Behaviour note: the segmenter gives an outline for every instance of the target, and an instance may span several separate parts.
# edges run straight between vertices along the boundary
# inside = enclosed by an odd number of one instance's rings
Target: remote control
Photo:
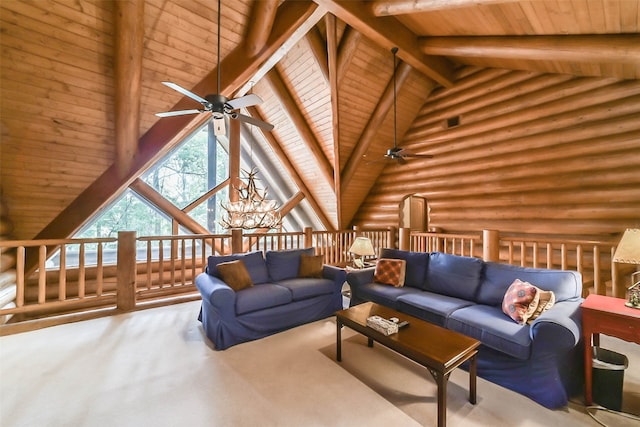
[[[399,323],[398,324],[398,328],[402,328],[409,325],[409,321],[405,321],[407,320],[403,321]]]

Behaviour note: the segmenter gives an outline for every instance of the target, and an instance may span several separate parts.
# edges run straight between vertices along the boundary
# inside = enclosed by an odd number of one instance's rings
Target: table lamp
[[[640,229],[626,229],[616,249],[614,256],[613,261],[619,263],[640,264]],[[625,304],[627,306],[640,309],[640,279],[638,279],[640,271],[636,271],[631,275],[633,284],[628,288],[629,294],[629,300]]]
[[[349,250],[349,252],[361,258],[354,258],[354,264],[356,267],[361,269],[364,268],[364,256],[368,256],[375,255],[371,240],[365,237],[357,237],[354,241]]]

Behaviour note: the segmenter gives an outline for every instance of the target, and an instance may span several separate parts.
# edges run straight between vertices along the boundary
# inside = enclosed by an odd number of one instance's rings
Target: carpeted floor
[[[222,352],[213,350],[196,319],[199,302],[183,304],[54,327],[0,338],[0,425],[4,427],[25,426],[334,426],[436,426],[435,382],[423,368],[377,344],[373,349],[367,347],[365,338],[347,329],[343,332],[343,362],[335,362],[335,320],[328,319],[312,323],[260,340],[235,346]],[[468,373],[458,370],[453,373],[449,383],[447,421],[450,426],[537,426],[560,425],[564,427],[599,425],[577,401],[560,410],[551,411],[522,396],[478,378],[478,403],[472,406],[468,401]],[[628,355],[629,367],[625,373],[623,410],[640,415],[640,351],[637,345],[603,336],[602,346]],[[639,425],[638,420],[598,412],[597,417],[611,426]]]

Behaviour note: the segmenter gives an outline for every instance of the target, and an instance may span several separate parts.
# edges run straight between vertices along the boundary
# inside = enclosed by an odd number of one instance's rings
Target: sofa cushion
[[[217,265],[221,263],[242,259],[248,272],[254,284],[259,284],[269,282],[269,276],[264,258],[261,250],[244,254],[236,254],[216,256],[210,256],[208,259],[207,272],[211,275],[222,278],[218,272]]]
[[[400,296],[411,294],[418,294],[424,292],[416,288],[406,287],[396,287],[375,283],[369,283],[358,287],[357,290],[353,289],[355,299],[362,300],[371,301],[394,309],[398,309],[398,303],[397,301]]]
[[[298,276],[302,278],[321,278],[322,276],[324,257],[323,255],[313,255],[301,254],[299,267]]]
[[[411,293],[399,296],[397,299],[399,311],[403,312],[441,326],[445,326],[447,317],[453,312],[458,309],[472,305],[473,302],[426,291],[416,293]]]
[[[447,328],[474,338],[480,340],[482,344],[522,360],[529,359],[531,351],[531,339],[529,333],[530,327],[526,325],[520,325],[512,321],[509,317],[505,316],[500,307],[494,307],[480,304],[476,304],[453,311],[445,323]]]
[[[336,292],[336,285],[332,280],[320,278],[294,278],[277,282],[278,285],[285,287],[291,292],[293,301],[297,301],[321,295],[330,294]]]
[[[374,281],[378,283],[399,287],[404,287],[406,266],[406,261],[401,259],[391,259],[381,258],[376,263],[374,275]]]
[[[285,287],[274,284],[265,283],[259,286],[255,286],[241,290],[236,293],[236,315],[240,315],[268,308],[290,303],[293,299],[290,290]]]
[[[405,251],[397,249],[383,248],[380,254],[380,258],[402,259],[406,261],[405,280],[405,286],[425,289],[425,278],[429,260],[429,254],[424,252],[417,252]]]
[[[574,271],[552,270],[516,266],[486,261],[483,280],[476,299],[478,303],[495,306],[501,306],[504,295],[508,287],[517,279],[529,282],[541,289],[554,292],[556,302],[572,299],[580,298],[582,291],[582,279],[580,273]]]
[[[476,294],[480,286],[483,267],[483,261],[477,258],[453,255],[437,252],[430,253],[429,265],[426,276],[427,284],[427,289],[434,292],[470,301],[475,301]]]
[[[217,268],[223,281],[236,292],[248,287],[252,287],[253,283],[242,259],[236,260],[217,264]]]
[[[314,255],[316,249],[312,248],[308,248],[306,249],[280,250],[278,251],[267,251],[265,256],[268,273],[271,280],[275,282],[298,277],[301,254]]]

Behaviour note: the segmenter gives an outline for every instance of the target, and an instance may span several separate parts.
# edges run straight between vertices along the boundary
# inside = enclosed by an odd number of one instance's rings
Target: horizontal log
[[[548,130],[551,124],[556,128],[565,127],[572,123],[580,122],[581,116],[569,106],[579,106],[582,111],[590,108],[592,113],[603,115],[612,115],[599,108],[601,104],[640,94],[640,81],[626,81],[603,87],[586,93],[582,93],[546,103],[525,111],[521,110],[495,116],[479,122],[472,123],[471,125],[454,128],[435,134],[427,134],[418,128],[412,129],[404,135],[403,141],[417,147],[447,143],[454,138],[466,137],[484,132],[508,129],[511,134],[518,132],[512,137],[516,137]],[[565,121],[554,120],[549,122],[549,116],[562,115]],[[503,136],[497,132],[493,132],[494,140]],[[527,126],[522,125],[527,122]]]
[[[640,35],[633,34],[615,35],[601,35],[524,36],[510,37],[424,37],[419,39],[419,47],[425,54],[432,55],[518,59],[522,60],[567,61],[583,63],[609,63],[638,64],[640,60]]]

